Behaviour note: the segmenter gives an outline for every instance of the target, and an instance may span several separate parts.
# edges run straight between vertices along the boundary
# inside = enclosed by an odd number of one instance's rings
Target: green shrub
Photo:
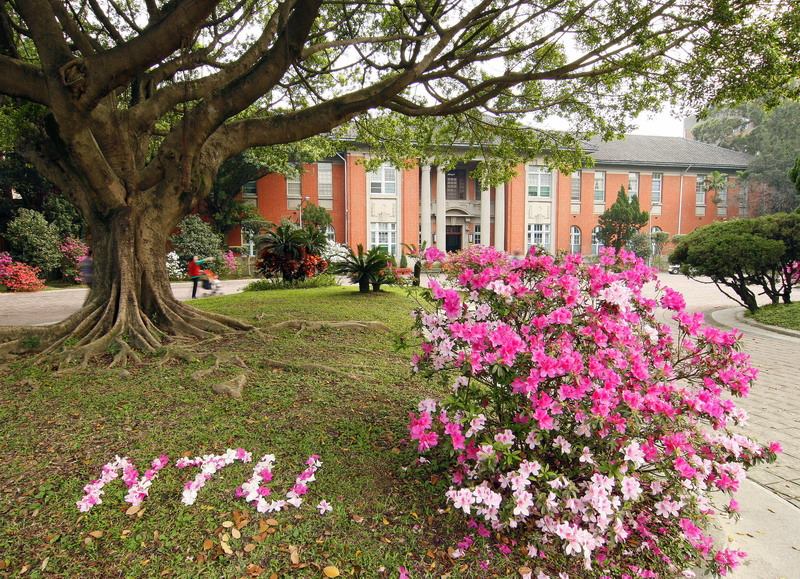
[[[338,285],[335,276],[327,274],[322,274],[305,280],[285,281],[277,279],[265,279],[252,282],[243,288],[243,291],[262,291],[286,289],[307,289],[333,286]]]
[[[5,237],[10,246],[12,256],[16,260],[38,268],[45,273],[55,269],[60,265],[62,256],[59,246],[61,241],[58,230],[47,222],[43,214],[33,210],[23,208],[19,210],[16,217],[8,224]]]
[[[188,215],[178,225],[179,232],[169,238],[181,260],[181,267],[185,270],[186,264],[193,255],[202,258],[214,257],[214,261],[205,265],[219,275],[221,269],[224,265],[221,261],[223,240],[221,235],[215,232],[209,224],[205,222],[196,215]]]
[[[781,259],[785,251],[785,245],[780,241],[766,238],[753,234],[753,220],[736,220],[738,221],[717,222],[698,229],[682,238],[670,258],[671,263],[680,265],[683,273],[692,276],[708,276],[724,294],[753,312],[758,309],[756,296],[750,286],[768,287],[776,282],[780,275]],[[724,286],[732,291],[734,296],[724,290]]]

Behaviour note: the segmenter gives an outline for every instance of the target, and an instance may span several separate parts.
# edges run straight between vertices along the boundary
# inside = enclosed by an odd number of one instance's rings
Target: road
[[[52,290],[33,293],[0,293],[0,325],[41,325],[55,323],[67,317],[79,309],[88,295],[88,287]],[[178,282],[172,284],[173,295],[180,300],[187,300],[191,298],[192,282]],[[228,280],[222,282],[222,293],[227,294],[236,293],[253,280]],[[201,296],[207,293],[199,288],[197,296]]]

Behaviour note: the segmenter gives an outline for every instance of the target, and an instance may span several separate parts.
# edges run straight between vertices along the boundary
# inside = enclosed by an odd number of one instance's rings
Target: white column
[[[491,197],[490,188],[481,186],[480,216],[481,238],[481,244],[487,246],[491,245]]]
[[[421,189],[420,210],[421,242],[430,246],[432,245],[432,237],[431,232],[432,222],[431,217],[432,213],[431,204],[431,186],[430,165],[423,165],[421,168]]]
[[[504,240],[505,236],[505,184],[500,184],[495,187],[495,204],[494,219],[495,231],[494,244],[497,250],[505,251],[505,244]]]
[[[446,173],[441,167],[437,167],[436,211],[436,246],[442,251],[446,251],[446,190],[445,186],[446,178]]]

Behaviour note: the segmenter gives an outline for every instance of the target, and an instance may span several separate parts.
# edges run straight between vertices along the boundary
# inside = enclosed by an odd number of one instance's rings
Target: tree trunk
[[[361,278],[360,280],[359,278],[359,292],[362,293],[368,293],[370,288],[370,284],[369,279],[365,278]]]
[[[41,337],[44,353],[62,354],[68,360],[82,357],[84,361],[96,355],[114,354],[112,364],[125,365],[129,358],[138,361],[138,352],[152,353],[161,347],[165,336],[203,338],[224,332],[253,329],[249,325],[221,315],[197,310],[180,302],[173,296],[166,268],[165,251],[167,236],[172,226],[164,215],[163,208],[154,203],[144,207],[123,207],[103,216],[88,216],[94,269],[90,293],[81,310],[60,324],[36,328],[20,329],[19,336],[35,334]],[[10,329],[0,334],[0,338],[14,339],[14,332]]]

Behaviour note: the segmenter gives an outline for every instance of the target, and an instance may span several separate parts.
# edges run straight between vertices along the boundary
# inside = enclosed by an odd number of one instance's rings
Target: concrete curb
[[[737,321],[765,330],[789,336],[800,338],[800,331],[790,329],[763,323],[747,317],[743,309],[736,313],[736,317]]]
[[[761,323],[747,318],[744,314],[744,308],[736,307],[730,308],[715,308],[703,311],[707,323],[716,327],[730,329],[740,329],[742,328],[731,324],[730,321],[724,321],[724,318],[732,318],[741,326],[749,326],[757,329],[761,331],[797,339],[800,339],[800,332],[793,330]]]

